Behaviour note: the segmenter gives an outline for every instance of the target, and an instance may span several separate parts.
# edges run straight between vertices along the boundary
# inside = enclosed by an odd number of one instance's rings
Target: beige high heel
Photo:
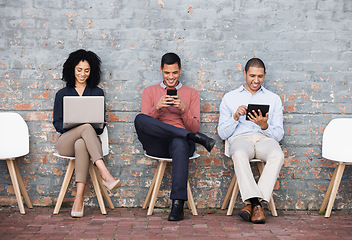
[[[103,180],[102,179],[102,184],[110,191],[114,190],[120,187],[121,185],[121,183],[119,179],[117,179],[117,180],[110,184],[108,184]]]
[[[72,209],[71,213],[71,217],[75,218],[79,218],[83,217],[84,213],[84,206],[83,204],[82,210],[79,212],[73,211]]]

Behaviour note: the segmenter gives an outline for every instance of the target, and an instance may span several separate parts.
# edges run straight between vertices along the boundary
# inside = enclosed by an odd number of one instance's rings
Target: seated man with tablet
[[[282,165],[284,161],[284,156],[279,143],[284,134],[282,104],[280,97],[262,86],[266,74],[264,62],[257,58],[252,58],[247,63],[243,72],[246,83],[237,89],[225,94],[220,105],[220,113],[218,129],[219,136],[224,140],[228,140],[230,146],[229,151],[231,157],[234,162],[234,169],[237,178],[242,199],[247,205],[241,209],[239,214],[244,220],[256,223],[265,223],[265,217],[263,209],[260,201],[269,202],[271,195]],[[262,159],[266,164],[258,183],[254,180],[249,161],[254,158]]]

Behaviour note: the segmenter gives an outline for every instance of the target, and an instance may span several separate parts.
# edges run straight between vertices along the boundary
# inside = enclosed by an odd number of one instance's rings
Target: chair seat
[[[73,160],[76,158],[74,157],[65,156],[58,154],[60,153],[53,153],[54,156],[61,158],[70,159],[68,160]]]
[[[164,175],[165,170],[167,162],[172,162],[172,158],[163,158],[149,155],[145,153],[144,154],[145,156],[152,159],[156,160],[159,162],[151,184],[147,195],[143,205],[143,209],[149,208],[148,209],[147,215],[152,215],[157,196],[159,191],[161,182]],[[189,182],[188,180],[187,183],[187,190],[188,202],[187,200],[188,205],[191,210],[193,215],[198,215],[193,196]],[[190,160],[200,157],[199,153],[194,152],[193,156],[189,157]]]
[[[163,161],[172,162],[172,158],[165,158],[148,155],[147,153],[144,153],[145,156],[152,159],[160,161]],[[201,156],[198,153],[194,152],[193,156],[189,157],[189,160],[195,159]]]

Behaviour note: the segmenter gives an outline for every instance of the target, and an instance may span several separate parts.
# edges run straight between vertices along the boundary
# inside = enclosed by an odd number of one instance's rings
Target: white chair
[[[164,175],[165,170],[167,162],[172,162],[172,158],[162,158],[148,155],[145,153],[144,155],[149,158],[156,160],[159,162],[147,195],[142,208],[145,209],[149,207],[148,212],[147,210],[147,215],[152,215],[157,196],[159,191],[161,182]],[[189,182],[188,180],[187,183],[187,189],[188,205],[191,210],[193,215],[198,215],[191,189]],[[195,152],[194,153],[189,159],[191,160],[199,157],[200,155]]]
[[[352,146],[351,142],[352,130],[352,118],[340,118],[338,119],[334,119],[329,123],[325,129],[323,134],[322,151],[322,157],[327,159],[333,161],[337,162],[337,165],[332,176],[332,178],[328,187],[326,194],[319,212],[323,214],[326,208],[325,217],[330,217],[332,209],[341,180],[344,170],[346,165],[352,165],[352,158],[350,154],[350,149]]]
[[[235,172],[231,182],[221,208],[222,210],[226,209],[227,206],[229,202],[229,204],[228,208],[227,215],[232,215],[233,210],[237,196],[239,192],[239,188],[237,179],[235,174]],[[259,159],[251,159],[250,162],[256,164],[258,168],[260,176],[262,173],[265,165],[263,161]],[[278,216],[273,198],[271,195],[271,198],[268,204],[268,207],[272,214],[272,216]],[[229,152],[229,144],[227,140],[225,142],[225,156],[230,157]]]
[[[21,214],[25,214],[25,211],[21,195],[21,191],[24,198],[28,208],[33,208],[32,204],[30,200],[22,179],[17,165],[15,160],[19,157],[29,154],[29,138],[28,127],[26,123],[23,119],[18,113],[6,112],[0,112],[0,160],[6,160],[11,179],[20,211]]]
[[[106,188],[103,186],[101,177],[97,168],[90,161],[89,172],[94,188],[98,201],[100,208],[102,214],[107,214],[103,199],[103,195],[107,202],[110,209],[114,209],[114,206],[111,200]],[[53,153],[54,156],[70,160],[67,169],[62,185],[58,198],[57,202],[55,206],[53,214],[58,214],[69,185],[72,178],[75,165],[74,166],[75,157],[63,156],[58,153]],[[102,144],[103,156],[109,155],[109,151],[108,134],[107,127],[105,127],[103,133],[99,136],[101,140]]]

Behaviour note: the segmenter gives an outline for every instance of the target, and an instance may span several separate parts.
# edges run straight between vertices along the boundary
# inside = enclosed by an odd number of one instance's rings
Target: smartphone
[[[167,95],[173,96],[177,95],[177,89],[167,89]]]

